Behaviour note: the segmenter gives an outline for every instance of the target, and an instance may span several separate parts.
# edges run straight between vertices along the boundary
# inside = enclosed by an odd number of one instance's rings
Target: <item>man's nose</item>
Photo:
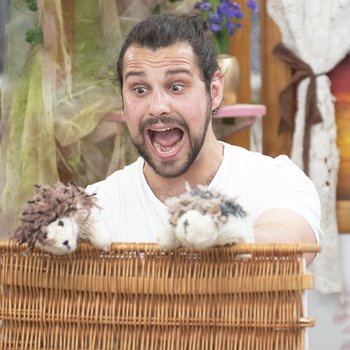
[[[150,96],[149,105],[149,115],[155,117],[161,116],[162,115],[166,115],[171,113],[170,102],[169,97],[165,91],[159,90],[153,90]]]

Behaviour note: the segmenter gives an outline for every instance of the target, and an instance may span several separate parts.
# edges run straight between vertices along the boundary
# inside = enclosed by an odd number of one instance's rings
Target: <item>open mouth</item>
[[[147,131],[152,145],[155,151],[162,157],[167,156],[171,156],[175,155],[182,145],[183,141],[184,131],[176,127],[172,128],[168,126],[167,128],[157,129],[148,129]]]

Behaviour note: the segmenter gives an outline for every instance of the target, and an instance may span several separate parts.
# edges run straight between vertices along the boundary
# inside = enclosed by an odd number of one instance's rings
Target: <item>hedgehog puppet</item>
[[[190,247],[198,249],[206,248],[211,246],[231,244],[240,242],[245,243],[254,242],[251,219],[241,205],[233,198],[226,196],[215,190],[210,190],[205,186],[198,186],[191,189],[186,183],[186,191],[178,197],[171,197],[166,202],[170,214],[169,225],[166,229],[158,233],[156,238],[162,249],[172,249],[181,246]]]
[[[88,194],[81,188],[72,184],[65,184],[59,182],[52,186],[48,185],[36,185],[36,193],[34,197],[26,203],[20,217],[21,221],[19,225],[16,229],[12,238],[21,243],[27,243],[29,250],[36,246],[45,251],[53,254],[60,255],[69,254],[75,251],[79,240],[86,240],[90,241],[92,245],[100,249],[109,250],[112,239],[103,222],[100,214],[101,210],[98,206],[96,196]]]

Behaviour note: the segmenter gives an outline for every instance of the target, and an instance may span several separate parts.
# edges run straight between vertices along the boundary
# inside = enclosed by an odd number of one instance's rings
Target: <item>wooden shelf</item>
[[[230,118],[240,118],[238,119],[244,118],[244,121],[239,123],[237,127],[229,137],[231,137],[241,131],[245,129],[249,128],[255,124],[257,117],[263,117],[266,113],[266,106],[258,104],[233,104],[235,105],[226,106],[222,107],[214,117],[215,119]]]

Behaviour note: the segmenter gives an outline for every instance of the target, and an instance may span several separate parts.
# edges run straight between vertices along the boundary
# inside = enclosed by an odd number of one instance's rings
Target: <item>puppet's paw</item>
[[[80,237],[87,240],[95,247],[102,250],[106,251],[110,250],[112,242],[112,236],[108,230],[104,222],[103,217],[101,214],[101,209],[97,208],[93,208],[90,213],[87,219],[81,222],[80,227]]]
[[[36,240],[35,246],[39,247],[42,251],[48,252],[52,254],[59,255],[71,254],[76,250],[77,246],[77,242],[79,231],[79,226],[75,219],[69,217],[65,217],[56,220],[52,222],[46,227],[45,240],[45,245]]]
[[[176,236],[183,246],[187,247],[191,247],[201,249],[209,247],[214,245],[217,239],[218,235],[218,231],[215,223],[212,217],[208,214],[203,214],[196,210],[189,210],[178,218],[178,221],[175,230]]]
[[[231,216],[225,224],[221,227],[220,234],[216,243],[218,245],[222,245],[236,243],[252,243],[256,240],[254,238],[251,219],[247,216],[243,217],[233,217]]]
[[[156,240],[159,244],[161,248],[162,249],[166,250],[170,250],[179,247],[181,244],[177,238],[174,232],[174,228],[171,226],[169,226],[164,229],[156,234]]]

